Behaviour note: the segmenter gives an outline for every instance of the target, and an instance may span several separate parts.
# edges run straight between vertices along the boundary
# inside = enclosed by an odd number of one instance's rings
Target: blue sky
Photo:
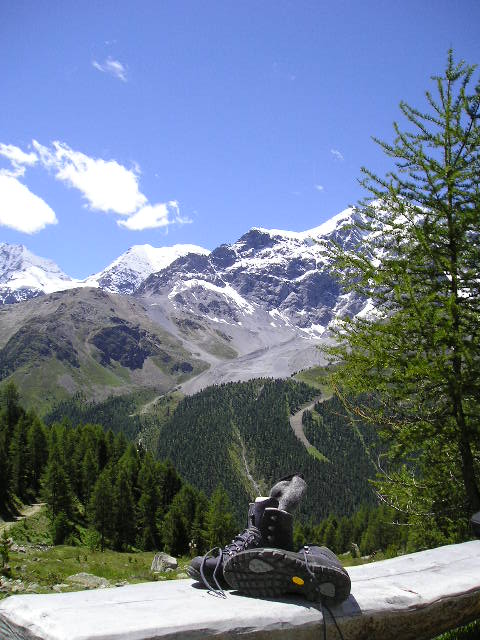
[[[392,140],[392,122],[399,118],[400,99],[422,108],[430,76],[443,70],[449,46],[469,63],[480,63],[480,4],[479,0],[356,1],[218,0],[92,1],[17,0],[0,5],[0,241],[24,244],[36,254],[53,259],[69,275],[80,278],[100,270],[133,244],[167,245],[187,242],[211,248],[237,239],[252,226],[297,230],[313,228],[364,195],[357,182],[362,164],[383,174],[390,166],[370,136]]]

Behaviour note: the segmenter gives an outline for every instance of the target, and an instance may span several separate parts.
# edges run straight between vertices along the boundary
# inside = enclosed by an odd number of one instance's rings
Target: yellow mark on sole
[[[302,578],[295,576],[293,577],[292,578],[292,582],[300,586],[304,585],[304,581]]]

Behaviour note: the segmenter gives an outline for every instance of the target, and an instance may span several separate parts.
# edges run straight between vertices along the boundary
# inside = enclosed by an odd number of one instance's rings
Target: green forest
[[[57,544],[86,544],[123,551],[134,549],[147,550],[164,549],[177,555],[186,554],[192,541],[199,553],[235,535],[237,526],[228,497],[221,486],[216,487],[209,498],[180,477],[171,462],[155,460],[151,453],[128,441],[122,431],[116,434],[97,424],[88,423],[71,426],[67,419],[48,426],[32,411],[25,411],[19,403],[18,391],[11,382],[0,391],[0,514],[15,513],[17,501],[28,503],[39,498],[46,502],[52,543]]]
[[[308,488],[298,512],[299,519],[319,521],[333,512],[342,515],[350,515],[363,503],[373,504],[376,497],[367,479],[375,473],[370,461],[370,454],[358,430],[349,428],[344,410],[342,438],[336,445],[333,435],[318,447],[323,456],[307,450],[294,434],[289,422],[290,416],[303,404],[317,395],[318,391],[307,385],[290,380],[257,379],[242,383],[230,383],[206,389],[182,401],[162,429],[158,452],[160,458],[170,458],[183,476],[209,495],[220,481],[227,488],[238,519],[242,522],[246,515],[246,505],[258,495],[266,495],[278,478],[295,471],[304,473]],[[336,422],[343,420],[336,415],[335,404],[330,415]],[[318,406],[329,407],[333,401],[327,401]],[[323,431],[320,420],[318,416],[317,430]],[[353,451],[356,463],[352,465],[350,456]]]
[[[405,528],[396,527],[391,509],[375,506],[373,492],[369,489],[368,474],[375,472],[369,456],[378,444],[372,429],[352,428],[336,399],[317,403],[313,412],[304,413],[305,430],[324,457],[313,456],[296,440],[288,423],[289,414],[314,395],[315,390],[292,381],[258,380],[210,388],[180,402],[162,431],[161,443],[166,448],[174,445],[169,434],[175,433],[177,450],[169,450],[180,460],[176,468],[168,458],[156,459],[139,444],[127,439],[124,434],[91,422],[73,424],[70,415],[48,426],[32,410],[24,411],[16,388],[11,382],[0,388],[0,512],[4,515],[15,512],[19,502],[28,503],[40,499],[46,502],[51,542],[55,544],[81,545],[122,551],[163,549],[176,555],[204,552],[213,546],[224,544],[243,528],[248,501],[256,496],[237,467],[240,445],[253,470],[263,469],[256,477],[264,493],[287,469],[304,470],[309,485],[305,502],[295,525],[295,542],[300,548],[306,541],[325,544],[339,553],[368,554],[379,551],[393,554],[406,548],[408,541]],[[318,502],[319,487],[323,495],[333,495],[337,502],[323,503],[318,512],[326,514],[322,520],[307,505]],[[191,427],[196,434],[195,446],[187,447],[183,438]],[[345,490],[347,474],[351,490],[333,494],[342,477]],[[264,432],[275,446],[264,447]],[[349,456],[354,454],[359,465],[348,464]],[[233,424],[249,425],[249,429],[232,429]],[[347,499],[351,501],[348,513],[341,509]],[[359,510],[355,509],[366,496],[370,499]],[[212,445],[210,449],[203,444],[200,434]],[[99,415],[105,415],[102,402]],[[323,481],[330,490],[321,489]]]

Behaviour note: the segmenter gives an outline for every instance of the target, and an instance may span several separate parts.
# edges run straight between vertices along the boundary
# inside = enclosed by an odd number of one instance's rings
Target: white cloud
[[[343,161],[344,159],[344,157],[341,152],[335,149],[331,149],[330,151],[336,161]]]
[[[314,187],[316,190],[320,192],[324,191],[324,189],[323,185],[317,184],[315,184]]]
[[[32,234],[43,229],[49,224],[54,224],[58,223],[55,213],[44,200],[34,194],[14,177],[5,175],[0,175],[0,225],[9,227],[21,232]]]
[[[14,145],[0,143],[0,155],[8,159],[12,165],[12,169],[6,169],[0,170],[0,175],[15,177],[23,176],[25,172],[25,165],[30,166],[34,164],[38,161],[38,157],[34,152],[26,153],[18,147]]]
[[[102,63],[97,62],[99,61],[93,60],[92,63],[93,67],[103,73],[107,73],[123,81],[123,82],[127,82],[127,70],[125,66],[120,61],[116,60],[110,56]]]
[[[32,193],[15,178],[25,174],[25,167],[38,163],[44,168],[52,172],[56,179],[80,191],[91,209],[104,212],[112,212],[121,216],[127,216],[126,220],[118,221],[119,225],[133,231],[156,228],[167,227],[171,224],[181,224],[192,223],[190,219],[181,216],[177,200],[151,205],[139,188],[140,167],[135,163],[130,170],[116,161],[90,157],[83,153],[72,149],[65,143],[55,141],[49,146],[45,146],[33,139],[32,144],[34,150],[28,153],[13,145],[0,144],[0,155],[8,159],[12,165],[12,169],[0,170],[1,185],[0,202],[0,225],[5,225],[27,233],[33,233],[42,229],[48,224],[56,224],[57,220],[54,212],[42,199]]]
[[[79,190],[83,195],[92,209],[106,212],[111,211],[121,215],[129,215],[147,203],[147,198],[140,192],[138,184],[138,168],[130,170],[113,160],[94,159],[78,151],[73,150],[65,144],[57,141],[52,143],[52,148],[46,147],[33,140],[33,145],[38,153],[42,165],[55,171],[55,177],[66,184]]]
[[[174,223],[181,224],[190,223],[191,220],[180,215],[178,202],[174,201],[166,203],[161,203],[154,205],[147,205],[143,207],[133,215],[126,220],[121,220],[116,223],[132,231],[139,231],[147,229],[165,227]]]

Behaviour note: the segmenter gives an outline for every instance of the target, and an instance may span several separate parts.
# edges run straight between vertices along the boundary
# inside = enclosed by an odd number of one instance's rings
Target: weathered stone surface
[[[52,590],[55,592],[61,592],[65,589],[72,585],[70,585],[62,583],[57,584],[53,585]]]
[[[169,569],[172,570],[177,568],[178,564],[177,559],[165,553],[161,552],[156,554],[152,562],[151,567],[151,572],[164,572]]]
[[[82,586],[83,586],[89,589],[105,588],[111,586],[108,580],[102,577],[99,577],[88,573],[82,572],[77,574],[72,575],[66,578],[68,582]]]
[[[225,639],[238,637],[242,640],[318,640],[322,631],[322,615],[320,607],[295,596],[279,600],[248,598],[229,591],[226,599],[218,598],[184,580],[177,580],[125,586],[121,589],[42,595],[14,596],[0,602],[0,639],[5,640],[137,640]],[[331,608],[344,635],[349,640],[426,640],[445,630],[480,617],[480,540],[432,550],[349,569],[352,580],[352,593],[348,600]],[[331,619],[327,615],[328,637],[333,640],[338,637]]]

